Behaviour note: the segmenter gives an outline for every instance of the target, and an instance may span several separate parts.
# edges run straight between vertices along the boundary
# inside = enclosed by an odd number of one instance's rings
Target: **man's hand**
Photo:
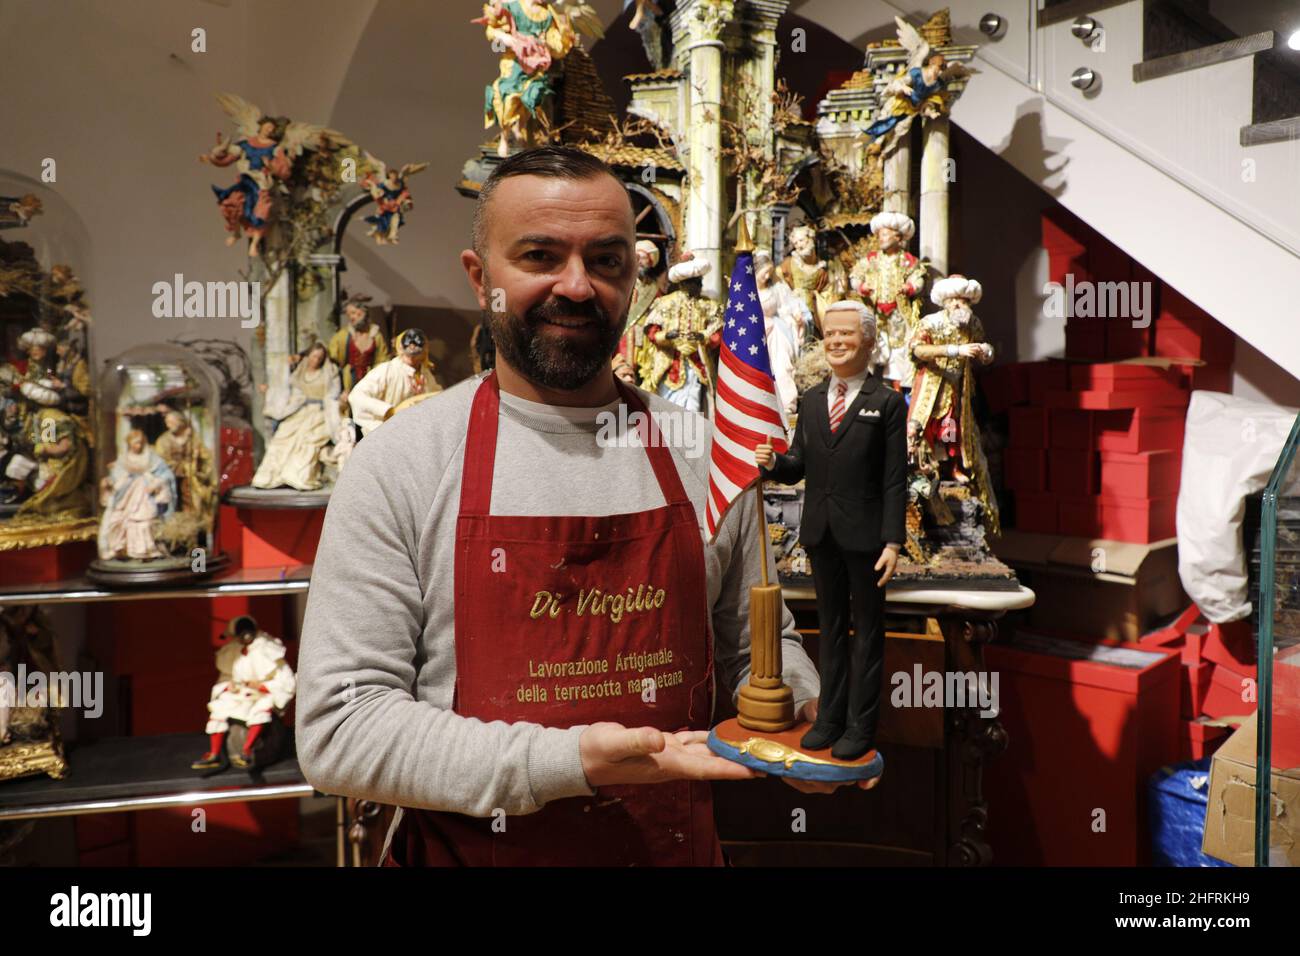
[[[630,728],[611,722],[598,722],[587,727],[580,736],[580,752],[584,773],[591,788],[621,784],[650,784],[678,780],[736,780],[753,779],[764,775],[715,754],[707,748],[707,731],[664,732],[650,727]]]
[[[782,777],[785,782],[800,792],[821,794],[832,793],[844,786],[850,786],[855,783],[851,781],[837,783],[796,779],[791,777]],[[798,719],[810,722],[815,722],[819,702],[816,698],[805,703],[799,712]],[[861,789],[868,790],[874,788],[880,780],[880,775],[869,780],[855,782],[856,786]]]
[[[755,451],[755,460],[757,465],[762,468],[770,469],[775,462],[775,455],[773,447],[770,443],[764,443],[756,446]]]
[[[880,556],[873,569],[877,571],[885,570],[878,582],[878,587],[883,587],[891,580],[895,573],[899,557],[899,552],[897,548],[892,546],[885,546]]]

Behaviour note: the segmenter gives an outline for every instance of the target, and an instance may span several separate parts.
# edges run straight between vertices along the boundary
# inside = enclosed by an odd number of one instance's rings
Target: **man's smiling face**
[[[620,182],[605,174],[581,179],[520,175],[499,182],[488,203],[482,249],[462,256],[496,343],[499,358],[534,383],[551,389],[575,390],[607,370],[624,327],[637,274],[634,221],[628,194]]]

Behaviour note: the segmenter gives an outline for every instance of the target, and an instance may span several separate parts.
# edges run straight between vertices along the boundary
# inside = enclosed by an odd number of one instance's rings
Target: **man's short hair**
[[[855,300],[840,300],[824,309],[823,316],[831,312],[838,311],[855,312],[858,316],[862,333],[865,338],[875,339],[877,334],[876,322],[873,313],[862,303]]]
[[[621,181],[610,166],[598,158],[581,150],[566,146],[548,145],[513,154],[498,164],[480,188],[473,217],[472,236],[473,249],[480,257],[484,256],[487,220],[486,210],[492,195],[501,182],[510,178],[527,175],[574,180],[588,180],[606,174],[622,185]]]

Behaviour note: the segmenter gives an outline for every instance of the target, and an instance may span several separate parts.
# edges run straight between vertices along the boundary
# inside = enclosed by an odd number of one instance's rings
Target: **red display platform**
[[[1011,643],[985,646],[986,667],[1000,675],[1000,720],[1013,744],[998,759],[996,773],[986,774],[984,784],[989,805],[997,809],[988,820],[995,860],[1002,865],[1135,866],[1149,861],[1149,844],[1145,821],[1147,782],[1151,774],[1180,754],[1179,655],[1171,651],[1139,649],[1112,641],[1098,645],[1022,633]]]
[[[238,566],[245,568],[292,568],[310,564],[314,561],[325,512],[323,508],[238,508],[223,504],[221,508],[219,538],[224,549],[230,553]]]
[[[0,551],[0,582],[7,586],[38,584],[47,584],[81,576],[95,557],[95,544],[92,540],[45,547],[18,550]]]

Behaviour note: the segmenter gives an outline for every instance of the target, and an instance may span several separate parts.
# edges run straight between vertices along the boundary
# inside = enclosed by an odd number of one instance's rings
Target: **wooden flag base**
[[[780,631],[782,603],[780,584],[765,584],[750,587],[750,604],[751,671],[748,683],[740,689],[738,697],[738,722],[745,728],[769,733],[783,731],[793,726],[795,721],[793,691],[783,682]]]

